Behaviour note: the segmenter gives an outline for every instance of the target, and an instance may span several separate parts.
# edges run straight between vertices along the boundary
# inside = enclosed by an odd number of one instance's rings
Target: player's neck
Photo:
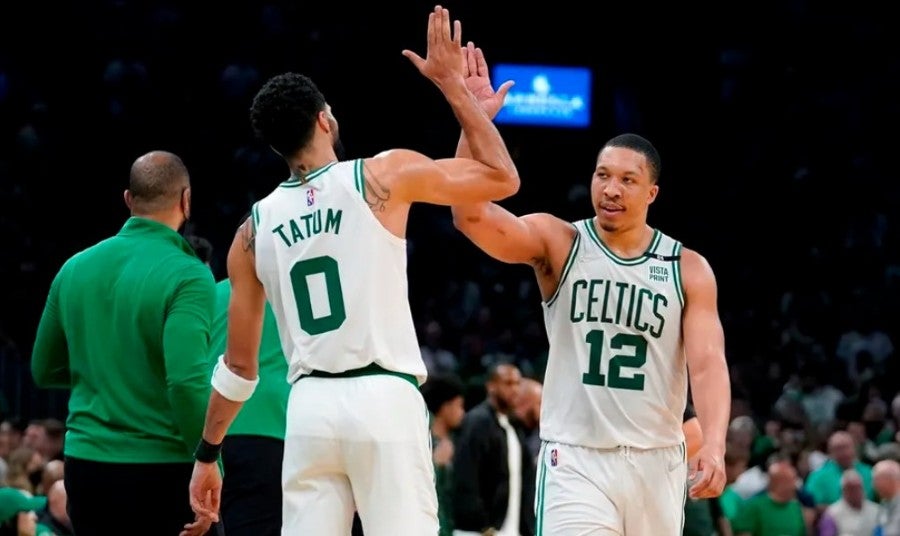
[[[299,154],[294,158],[290,159],[289,164],[292,176],[301,179],[301,180],[311,173],[325,166],[338,160],[333,148],[321,148],[313,147]]]
[[[184,221],[174,214],[166,213],[145,213],[132,211],[131,216],[150,220],[162,224],[176,232],[179,230]]]
[[[606,231],[599,225],[595,217],[592,223],[597,231],[604,244],[616,254],[624,258],[632,258],[640,256],[648,249],[653,238],[654,230],[647,224],[638,225],[633,228],[614,231]]]

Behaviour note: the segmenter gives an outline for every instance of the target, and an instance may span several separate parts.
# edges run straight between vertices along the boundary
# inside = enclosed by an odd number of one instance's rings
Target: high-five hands
[[[420,72],[440,88],[455,82],[461,82],[465,75],[462,68],[466,61],[461,44],[461,24],[458,20],[453,22],[453,32],[451,30],[449,10],[437,5],[429,16],[428,21],[426,58],[424,59],[416,53],[410,50],[403,50],[402,54],[409,59]]]
[[[465,61],[463,71],[467,88],[477,99],[482,108],[492,120],[498,114],[504,103],[507,94],[514,84],[512,80],[505,81],[495,93],[491,84],[489,68],[484,55],[482,49],[477,47],[470,40],[464,50]]]

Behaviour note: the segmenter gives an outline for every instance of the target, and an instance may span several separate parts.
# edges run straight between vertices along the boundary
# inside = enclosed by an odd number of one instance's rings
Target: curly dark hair
[[[326,102],[324,96],[310,78],[301,74],[289,72],[274,76],[267,81],[255,96],[250,111],[251,126],[258,137],[285,158],[291,157],[306,146],[312,138],[314,126],[318,113],[326,109]]]

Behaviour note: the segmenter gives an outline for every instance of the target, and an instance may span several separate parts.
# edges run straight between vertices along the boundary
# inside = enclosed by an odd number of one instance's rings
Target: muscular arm
[[[495,203],[484,202],[471,204],[454,204],[452,210],[454,225],[477,246],[490,256],[502,262],[514,264],[536,264],[546,259],[547,255],[546,246],[540,232],[541,224],[553,217],[542,213],[523,217],[518,217]],[[456,153],[456,158],[471,158],[473,152],[464,129],[461,133]]]
[[[456,204],[451,207],[455,227],[486,254],[502,262],[514,264],[529,264],[534,268],[544,299],[551,297],[559,284],[564,263],[575,237],[575,232],[571,225],[556,217],[545,213],[537,213],[519,217],[497,204],[488,202],[465,204]],[[465,133],[462,133],[457,150],[457,157],[468,157],[470,149]]]
[[[381,202],[396,201],[407,204],[422,202],[446,206],[458,203],[469,203],[505,199],[518,191],[519,183],[517,174],[513,181],[507,171],[494,169],[473,159],[445,159],[435,160],[415,151],[404,149],[392,149],[365,160],[366,198],[378,198]]]
[[[724,455],[726,434],[730,413],[731,398],[729,373],[725,357],[724,334],[717,307],[717,287],[713,271],[705,259],[694,251],[685,249],[682,254],[681,264],[685,299],[683,318],[684,343],[694,405],[704,437],[704,445],[712,447],[719,459]]]
[[[265,304],[265,293],[262,285],[256,276],[254,260],[255,230],[249,218],[239,229],[230,247],[227,260],[228,276],[233,287],[229,303],[225,362],[229,369],[239,376],[248,380],[255,380],[258,375],[258,358]],[[210,397],[203,434],[203,438],[211,444],[218,444],[222,442],[229,427],[244,403],[229,400],[213,389]]]
[[[44,388],[70,388],[70,377],[68,348],[65,334],[62,327],[59,314],[59,290],[61,271],[54,279],[51,285],[46,303],[39,324],[32,354],[31,367],[32,375],[37,386]]]
[[[215,284],[208,268],[198,265],[195,273],[181,283],[174,296],[166,316],[163,332],[163,345],[166,373],[167,395],[174,414],[174,418],[188,453],[192,453],[201,435],[205,410],[209,395],[209,362],[208,358],[212,317],[215,305]]]

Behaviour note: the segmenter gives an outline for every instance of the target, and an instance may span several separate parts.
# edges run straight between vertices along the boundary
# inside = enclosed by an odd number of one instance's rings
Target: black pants
[[[223,444],[222,455],[224,474],[221,511],[222,521],[228,536],[280,536],[282,524],[282,499],[281,472],[285,441],[269,437],[245,435],[226,436]]]
[[[153,464],[105,463],[66,457],[65,462],[64,480],[68,498],[68,513],[76,536],[117,536],[122,534],[156,536],[178,536],[184,525],[193,521],[195,517],[190,507],[188,489],[193,467],[192,463]]]

